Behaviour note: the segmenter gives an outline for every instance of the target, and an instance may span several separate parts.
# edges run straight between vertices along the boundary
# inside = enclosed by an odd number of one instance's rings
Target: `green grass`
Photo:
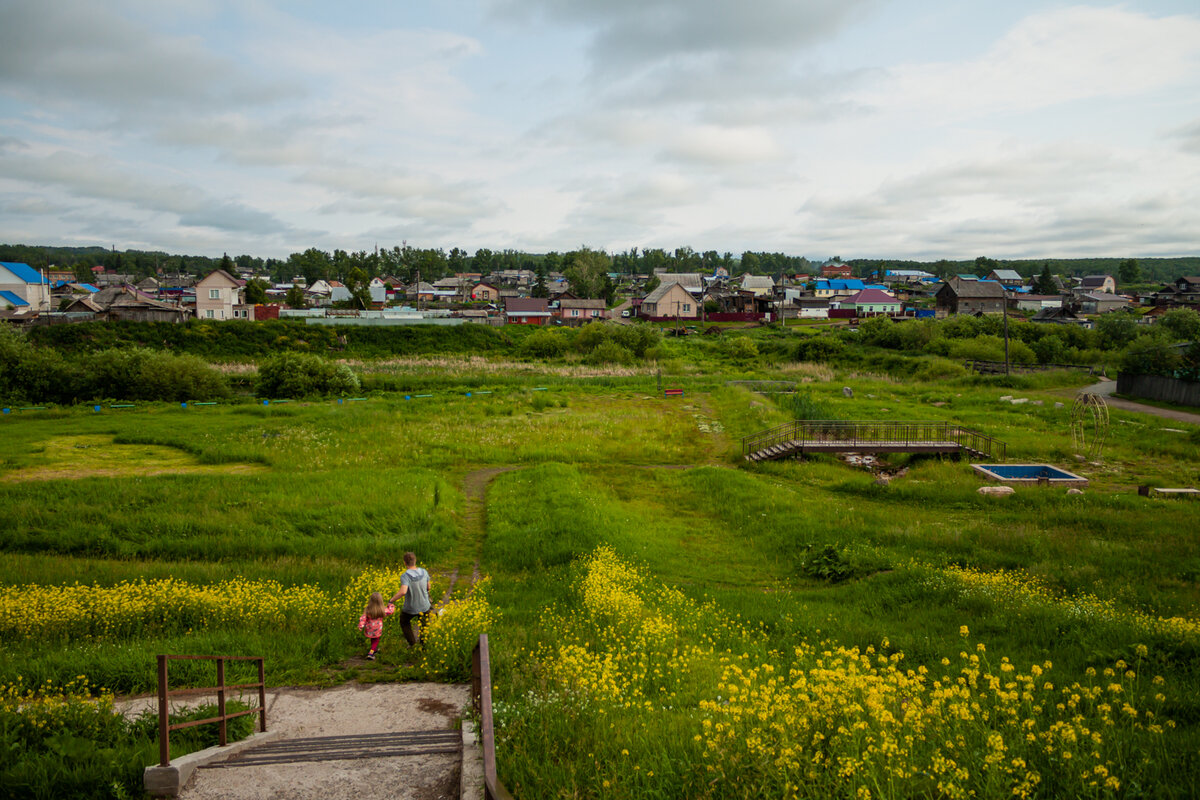
[[[391,566],[412,549],[443,585],[452,568],[467,576],[478,555],[501,620],[492,636],[501,701],[529,688],[530,652],[555,643],[557,614],[571,612],[578,559],[607,544],[664,584],[763,638],[763,652],[785,651],[804,639],[864,647],[888,638],[913,667],[958,658],[964,624],[993,651],[1027,664],[1051,658],[1060,672],[1074,677],[1149,646],[1148,665],[1166,678],[1179,728],[1167,745],[1186,770],[1180,796],[1199,779],[1192,759],[1200,729],[1200,652],[1194,639],[1153,630],[1146,617],[1200,617],[1200,505],[1139,499],[1137,485],[1200,485],[1196,427],[1115,410],[1101,461],[1079,463],[1072,452],[1069,405],[1085,378],[1070,374],[905,382],[881,373],[763,360],[744,369],[724,362],[720,342],[667,340],[664,384],[686,388],[683,398],[663,398],[652,373],[571,376],[542,369],[523,374],[476,365],[451,375],[430,364],[377,369],[378,387],[435,395],[410,401],[379,388],[363,403],[232,404],[193,410],[153,404],[122,414],[73,409],[5,416],[0,426],[0,586],[96,584],[170,577],[203,587],[235,576],[339,590],[368,566]],[[979,496],[980,481],[965,463],[895,457],[888,468],[908,470],[886,485],[831,458],[748,465],[741,460],[740,438],[790,419],[795,408],[790,395],[768,396],[725,384],[735,378],[798,381],[811,402],[840,419],[950,420],[1006,441],[1010,460],[1060,464],[1092,480],[1082,497],[1058,489],[1024,488],[1005,500]],[[349,627],[276,635],[245,630],[203,630],[135,640],[67,642],[49,649],[37,640],[5,640],[0,651],[0,679],[63,680],[85,673],[94,684],[138,692],[153,686],[156,651],[267,655],[271,683],[325,683],[353,677],[366,681],[416,675],[386,652],[380,668],[347,666],[362,638]],[[589,751],[610,753],[603,729],[581,719],[575,739],[502,756],[501,775],[544,775],[521,796],[597,795],[587,777]],[[954,583],[955,567],[1019,573],[1041,581],[1049,600],[987,595]],[[468,474],[495,467],[515,467],[490,481],[480,515],[463,487]],[[1090,618],[1070,605],[1089,595],[1108,605],[1110,616]],[[825,554],[844,569],[844,580],[829,583],[812,564]],[[646,741],[639,756],[648,767],[679,754]],[[1041,402],[1013,406],[1003,394]]]

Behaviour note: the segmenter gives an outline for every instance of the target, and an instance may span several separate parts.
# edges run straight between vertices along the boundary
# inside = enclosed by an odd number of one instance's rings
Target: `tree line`
[[[243,269],[266,275],[275,283],[285,283],[301,276],[308,285],[320,279],[346,282],[356,270],[364,281],[387,275],[408,284],[418,280],[432,282],[461,272],[484,274],[506,270],[530,270],[544,287],[549,273],[574,274],[592,297],[606,294],[600,273],[622,276],[651,275],[656,271],[713,273],[722,268],[734,277],[745,273],[775,276],[815,272],[821,263],[779,252],[745,251],[739,255],[711,250],[701,252],[685,245],[671,250],[660,248],[631,248],[612,254],[585,246],[566,252],[529,253],[513,249],[480,248],[471,253],[461,248],[423,248],[404,243],[393,247],[354,251],[311,248],[290,254],[286,259],[261,258],[245,254],[217,258],[152,251],[107,249],[102,247],[53,247],[0,243],[0,261],[18,261],[39,269],[70,269],[80,281],[90,281],[95,265],[139,279],[160,274],[183,274],[200,277],[220,268],[233,272]],[[1112,274],[1121,286],[1169,283],[1182,276],[1200,274],[1200,257],[1153,258],[999,259],[981,256],[968,260],[848,259],[855,276],[866,278],[883,269],[923,270],[943,278],[970,272],[982,277],[993,269],[1012,269],[1028,280],[1050,275],[1073,276]]]

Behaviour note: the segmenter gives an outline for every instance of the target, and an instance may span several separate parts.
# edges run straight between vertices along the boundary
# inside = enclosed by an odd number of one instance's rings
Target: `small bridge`
[[[804,455],[808,453],[838,453],[842,452],[944,454],[1003,462],[1006,455],[1006,445],[999,440],[948,422],[896,422],[808,420],[792,422],[742,438],[742,453],[746,460],[756,462]]]

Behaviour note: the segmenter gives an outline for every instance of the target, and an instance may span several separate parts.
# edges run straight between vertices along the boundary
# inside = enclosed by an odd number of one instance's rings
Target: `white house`
[[[51,283],[36,270],[26,264],[18,262],[0,262],[0,291],[9,292],[27,303],[32,311],[51,311]],[[8,303],[15,306],[17,303]]]
[[[242,294],[244,283],[223,270],[218,269],[206,276],[196,284],[196,316],[201,319],[229,320],[235,318],[234,306],[242,306]]]
[[[387,287],[384,281],[378,277],[373,277],[369,284],[369,292],[372,303],[385,304],[387,301]]]

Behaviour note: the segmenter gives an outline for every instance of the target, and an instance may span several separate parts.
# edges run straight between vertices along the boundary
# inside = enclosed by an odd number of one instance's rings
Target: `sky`
[[[1200,255],[1200,10],[1194,0],[1147,0],[1122,4],[973,0],[364,0],[353,3],[190,0],[3,0],[0,4],[0,242],[285,258],[310,247],[353,251],[400,246],[529,251],[649,248],[778,252],[810,257],[918,259],[1140,257]]]

